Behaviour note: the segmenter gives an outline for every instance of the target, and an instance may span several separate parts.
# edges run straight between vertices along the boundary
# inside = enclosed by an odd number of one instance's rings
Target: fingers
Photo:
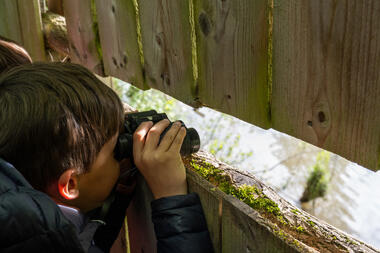
[[[186,135],[186,129],[183,127],[181,127],[175,138],[172,143],[169,149],[169,151],[176,152],[174,153],[179,153],[184,139]]]
[[[160,136],[163,131],[169,126],[170,122],[169,120],[165,119],[164,119],[155,124],[149,131],[146,138],[146,143],[145,148],[147,152],[150,152],[156,149],[160,140]]]
[[[143,122],[136,130],[133,136],[133,153],[135,161],[139,160],[140,157],[144,148],[146,136],[149,131],[153,125],[153,122],[149,121],[150,122]]]
[[[162,139],[159,145],[158,149],[164,152],[168,150],[170,147],[173,141],[177,135],[181,127],[181,123],[179,122],[174,122],[170,128],[166,133]]]

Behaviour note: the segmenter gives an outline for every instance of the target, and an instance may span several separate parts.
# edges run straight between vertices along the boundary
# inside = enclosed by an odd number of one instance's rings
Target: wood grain
[[[219,221],[220,229],[220,244],[217,252],[314,252],[380,252],[372,247],[364,243],[299,209],[281,197],[277,193],[254,176],[248,173],[228,165],[215,159],[215,157],[208,153],[200,150],[198,153],[184,159],[185,165],[188,169],[187,173],[189,185],[196,184],[205,191],[197,191],[201,199],[206,200],[211,198],[203,195],[211,194],[215,198],[222,199],[222,211],[218,213],[222,220]],[[252,208],[236,198],[232,196],[220,191],[218,187],[214,187],[219,183],[217,179],[211,178],[212,183],[208,182],[195,172],[190,170],[194,167],[190,164],[195,164],[201,167],[206,165],[208,169],[213,168],[217,169],[223,173],[219,175],[231,182],[231,186],[238,187],[249,185],[254,186],[262,192],[262,197],[273,201],[278,206],[281,218],[262,210]],[[302,232],[297,229],[302,227]],[[209,229],[213,229],[214,223]],[[204,210],[211,212],[208,208]],[[203,201],[201,205],[205,205]]]
[[[0,35],[4,37],[12,40],[16,42],[21,45],[23,43],[18,13],[18,2],[13,0],[3,0],[1,1],[0,2]]]
[[[199,98],[201,103],[212,108],[234,116],[263,128],[270,128],[269,110],[268,67],[268,9],[266,0],[237,0],[194,0],[197,43],[198,67],[199,74],[198,85]]]
[[[41,15],[39,1],[37,0],[5,0],[0,2],[0,35],[13,40],[24,47],[34,61],[43,61],[46,59],[45,54],[44,40],[43,36]]]
[[[266,227],[264,223],[256,222],[261,219],[258,214],[249,207],[239,201],[231,196],[225,196],[225,200],[223,201],[222,232],[222,248],[224,253],[233,252],[245,252],[249,253],[260,252],[267,253],[271,252],[276,253],[281,253],[299,252],[299,251],[286,244],[278,237],[273,235],[268,227]]]
[[[134,197],[127,210],[128,225],[128,229],[130,249],[130,253],[153,252],[151,253],[157,252],[156,245],[156,239],[154,229],[151,216],[151,206],[150,202],[153,200],[153,196],[142,176],[139,176],[137,183],[137,188]]]
[[[33,61],[42,61],[46,60],[46,56],[45,49],[43,31],[41,13],[40,7],[39,0],[18,0],[19,12],[20,23],[21,27],[23,40],[23,44],[25,48],[29,53]]]
[[[159,90],[180,100],[185,103],[192,105],[194,101],[194,81],[192,61],[192,52],[189,1],[153,0],[138,0],[141,24],[142,45],[144,54],[144,65],[146,76],[146,81],[149,86]]]
[[[115,0],[111,1],[95,0],[99,27],[101,46],[102,44],[104,66],[106,74],[123,80],[130,83],[139,88],[144,89],[148,88],[144,85],[142,65],[140,58],[137,36],[136,14],[134,5],[132,0]]]
[[[68,37],[70,44],[70,56],[71,62],[80,64],[84,66],[95,73],[103,76],[104,73],[101,55],[102,50],[101,47],[98,34],[98,25],[96,15],[96,9],[93,0],[83,0],[79,1],[75,0],[65,0],[63,4],[67,27]]]
[[[273,56],[273,87],[272,110],[273,128],[286,133],[333,152],[373,170],[379,170],[380,146],[380,80],[379,76],[380,56],[380,1],[372,0],[358,1],[352,0],[332,1],[334,0],[318,1],[309,0],[301,1],[294,1],[274,0]]]
[[[189,169],[187,171],[187,179],[189,188],[189,192],[196,192],[200,198],[207,223],[208,228],[213,245],[215,253],[222,253],[222,232],[221,228],[222,214],[222,192],[218,191],[216,187],[206,181],[193,171]]]

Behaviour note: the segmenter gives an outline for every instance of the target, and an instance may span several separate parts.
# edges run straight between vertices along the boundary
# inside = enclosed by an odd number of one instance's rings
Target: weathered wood
[[[64,0],[47,0],[47,6],[49,10],[50,11],[58,15],[64,16],[64,12],[63,3]]]
[[[196,95],[194,74],[193,71],[192,44],[190,20],[190,12],[189,8],[191,1],[152,0],[139,0],[138,5],[141,23],[141,29],[142,45],[144,57],[144,65],[146,81],[149,86],[160,90],[188,104],[193,105]]]
[[[263,128],[270,128],[269,110],[268,67],[268,13],[267,0],[258,0],[254,1],[248,0],[227,0],[223,1],[215,0],[194,0],[196,32],[197,40],[198,70],[199,74],[198,83],[198,93],[201,104],[234,116]]]
[[[275,236],[271,233],[269,228],[265,226],[265,222],[257,222],[261,217],[249,207],[245,205],[242,205],[240,201],[230,196],[225,196],[223,203],[222,228],[222,252],[245,252],[249,253],[258,252],[288,253],[293,252],[298,252],[298,251],[282,241],[279,237]]]
[[[34,61],[41,61],[45,60],[45,52],[41,18],[40,7],[38,0],[5,0],[0,2],[0,35],[12,40],[24,47]]]
[[[216,191],[216,187],[209,183],[194,172],[187,168],[187,177],[189,192],[194,192],[198,193],[201,201],[203,210],[206,218],[207,224],[215,253],[222,253],[222,232],[221,228],[222,216],[222,202],[223,197],[220,191]]]
[[[19,19],[23,42],[22,45],[30,55],[33,61],[43,61],[46,59],[44,41],[42,29],[42,24],[40,7],[39,0],[17,0],[18,4]]]
[[[273,55],[273,87],[272,110],[273,128],[286,133],[333,152],[373,170],[380,170],[380,80],[379,76],[380,56],[380,1],[374,0],[357,1],[353,0],[332,1],[334,0],[318,1],[311,0],[298,1],[274,0]]]
[[[274,191],[252,175],[241,171],[217,160],[211,155],[203,151],[185,159],[185,164],[188,169],[188,178],[189,184],[196,184],[207,190],[199,192],[203,206],[208,204],[203,201],[210,198],[209,196],[203,196],[203,194],[211,194],[218,198],[222,197],[222,212],[218,215],[222,217],[221,228],[221,248],[218,252],[373,252],[380,252],[372,247],[364,243],[299,209],[282,198]],[[212,184],[202,178],[196,173],[191,171],[192,166],[191,163],[203,166],[206,164],[222,171],[223,177],[227,177],[233,186],[238,187],[245,185],[251,185],[256,187],[262,193],[265,198],[274,202],[278,207],[280,211],[280,215],[276,216],[263,210],[256,210],[233,197],[222,192],[217,188],[218,182],[214,178]]]
[[[102,52],[99,37],[95,5],[93,0],[83,0],[79,1],[75,0],[65,0],[63,4],[67,27],[68,37],[70,44],[70,58],[72,62],[80,64],[86,67],[90,70],[100,75],[104,75],[101,52]]]
[[[132,0],[116,0],[112,1],[96,0],[97,17],[99,29],[100,39],[102,47],[102,53],[105,71],[106,74],[126,81],[142,89],[146,89],[143,78],[141,61],[138,44],[136,18],[135,8]]]
[[[137,182],[137,189],[135,193],[134,197],[127,210],[128,225],[128,229],[130,248],[130,253],[153,252],[151,253],[157,252],[156,247],[156,238],[154,232],[153,224],[151,218],[151,207],[150,203],[153,199],[153,196],[144,180],[140,175]]]
[[[53,13],[48,11],[42,14],[43,27],[43,31],[47,48],[49,48],[57,52],[64,57],[70,54],[70,50],[66,26],[66,22],[64,17]]]
[[[7,38],[12,40],[21,45],[22,45],[22,37],[18,13],[18,2],[14,0],[3,0],[1,1],[0,2],[0,35]]]
[[[127,221],[126,217],[123,225],[120,231],[118,236],[112,246],[110,250],[110,253],[130,253],[129,242],[129,238],[127,229],[128,229]]]

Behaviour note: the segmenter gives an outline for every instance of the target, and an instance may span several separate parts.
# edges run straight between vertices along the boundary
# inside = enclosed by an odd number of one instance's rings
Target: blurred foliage
[[[326,195],[327,190],[330,176],[328,165],[330,160],[330,153],[324,151],[318,152],[316,164],[313,167],[307,181],[306,187],[302,196],[300,200],[302,202],[307,202]]]
[[[228,163],[232,165],[239,165],[239,164],[253,155],[253,151],[244,152],[240,151],[237,155],[236,150],[240,149],[239,148],[239,145],[241,136],[240,134],[236,134],[228,133],[222,140],[216,139],[212,140],[210,144],[207,147],[209,152],[214,155],[220,157],[221,162],[225,162]]]

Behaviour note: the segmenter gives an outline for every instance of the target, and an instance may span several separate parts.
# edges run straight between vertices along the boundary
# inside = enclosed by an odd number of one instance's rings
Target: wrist
[[[187,185],[187,184],[176,187],[168,187],[164,189],[154,191],[153,193],[154,199],[158,199],[166,197],[174,196],[179,195],[184,195],[188,194]]]

